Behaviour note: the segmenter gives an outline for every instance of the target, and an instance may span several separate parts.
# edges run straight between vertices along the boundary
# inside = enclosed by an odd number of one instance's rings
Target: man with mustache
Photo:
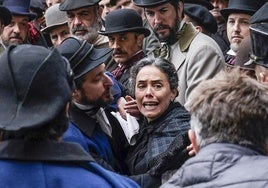
[[[58,8],[62,11],[66,11],[67,13],[68,19],[68,23],[70,28],[71,34],[75,35],[81,39],[88,40],[86,41],[94,45],[94,47],[99,48],[108,47],[108,41],[107,37],[98,34],[98,31],[102,28],[101,19],[102,10],[99,6],[98,4],[100,0],[81,0],[77,1],[69,0],[63,0]]]
[[[221,50],[215,41],[211,38],[196,30],[193,25],[182,20],[183,18],[183,12],[184,6],[183,1],[179,0],[133,0],[134,4],[144,8],[146,17],[158,40],[162,43],[162,47],[159,49],[155,49],[154,54],[155,57],[162,57],[168,60],[175,65],[179,78],[179,87],[178,85],[179,94],[178,99],[181,104],[186,106],[189,99],[189,96],[194,88],[198,85],[200,81],[213,77],[219,70],[221,70],[224,64],[224,58]]]
[[[4,49],[12,44],[17,45],[22,44],[29,43],[28,38],[29,26],[29,22],[35,18],[36,16],[37,15],[29,12],[30,4],[30,0],[23,0],[19,1],[13,0],[4,0],[3,2],[3,6],[4,6],[10,11],[12,15],[12,19],[10,23],[6,26],[5,26],[1,35],[3,46],[2,46]]]
[[[113,61],[109,63],[106,67],[124,87],[128,88],[128,83],[130,75],[130,68],[139,60],[146,56],[142,50],[143,38],[149,36],[150,32],[147,28],[143,27],[142,17],[133,9],[118,9],[120,10],[115,10],[111,12],[106,16],[105,26],[105,30],[106,31],[102,30],[98,33],[108,36],[109,40],[109,47],[113,49]]]

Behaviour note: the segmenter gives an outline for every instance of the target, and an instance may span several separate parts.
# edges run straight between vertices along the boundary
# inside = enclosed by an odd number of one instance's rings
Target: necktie
[[[161,47],[157,49],[154,51],[154,55],[155,57],[159,57],[164,59],[169,60],[170,56],[170,52],[169,47],[167,43],[163,42],[162,44],[161,42]]]

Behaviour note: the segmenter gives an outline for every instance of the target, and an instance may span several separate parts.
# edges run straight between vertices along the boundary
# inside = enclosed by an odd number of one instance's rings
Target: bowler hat
[[[18,131],[24,129],[29,129],[43,126],[52,120],[65,108],[66,104],[71,98],[71,89],[69,83],[69,74],[66,70],[68,61],[64,59],[56,49],[51,51],[44,47],[26,44],[16,46],[12,45],[6,49],[0,58],[0,103],[5,106],[0,109],[0,129],[8,131]]]
[[[176,0],[133,0],[133,2],[136,6],[145,7],[151,7],[156,6],[172,1],[178,1]]]
[[[225,20],[228,20],[228,16],[233,13],[242,13],[250,15],[253,15],[263,4],[263,0],[229,0],[228,7],[221,10],[220,11]]]
[[[268,23],[268,2],[267,2],[255,13],[254,14],[251,18],[250,20],[250,24],[253,24],[265,22]]]
[[[10,23],[12,18],[11,14],[9,10],[3,6],[0,6],[0,18],[2,22],[5,26],[9,24]]]
[[[4,5],[7,9],[8,8],[12,15],[19,15],[26,16],[29,18],[29,22],[30,21],[36,18],[36,14],[32,13],[29,12],[30,4],[30,0],[4,0],[3,3],[3,7]]]
[[[65,0],[60,3],[59,9],[63,11],[68,11],[77,9],[89,6],[92,6],[97,4],[101,1],[99,0]]]
[[[111,56],[112,49],[107,48],[95,49],[93,45],[89,43],[85,40],[81,40],[74,37],[70,37],[65,39],[64,39],[58,48],[61,54],[69,60],[71,67],[74,73],[74,79],[75,79],[79,78],[99,65],[108,61]]]
[[[103,30],[99,31],[99,34],[106,35],[117,33],[126,32],[132,32],[130,31],[141,33],[145,35],[146,37],[150,35],[150,30],[144,27],[143,26],[143,22],[141,17],[135,10],[131,9],[119,9],[111,12],[106,16],[105,25],[105,31]]]
[[[190,3],[188,4],[196,4],[201,5],[205,7],[209,10],[212,10],[214,7],[210,2],[209,0],[184,0],[185,5],[186,4]]]
[[[66,12],[62,11],[59,10],[59,4],[55,4],[53,5],[47,9],[44,16],[45,16],[46,23],[46,27],[41,30],[43,32],[49,32],[54,28],[58,26],[63,25],[68,23],[68,18]]]
[[[186,3],[184,7],[184,11],[187,16],[188,16],[196,22],[201,26],[205,28],[205,29],[211,33],[216,33],[218,28],[217,23],[214,17],[209,11],[209,10],[204,7],[200,5],[194,4],[190,4]]]

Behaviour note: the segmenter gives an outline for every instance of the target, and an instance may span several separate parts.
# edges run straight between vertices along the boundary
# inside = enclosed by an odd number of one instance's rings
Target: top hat
[[[186,3],[184,7],[184,11],[187,16],[188,16],[196,22],[201,26],[205,28],[205,29],[211,33],[216,33],[218,28],[217,23],[214,17],[209,11],[209,10],[204,7],[200,5],[194,4],[190,4]]]
[[[30,3],[30,8],[34,8],[39,10],[44,11],[46,10],[46,4],[45,0],[31,0]]]
[[[11,14],[9,10],[3,6],[0,6],[0,18],[4,25],[6,26],[10,23],[12,18]]]
[[[111,12],[106,16],[105,23],[105,31],[103,30],[99,31],[99,34],[106,35],[117,33],[126,32],[132,32],[130,31],[141,33],[145,35],[146,37],[150,35],[150,30],[144,27],[143,26],[143,22],[141,17],[135,10],[131,9],[119,9]]]
[[[255,13],[254,14],[250,19],[250,24],[253,24],[265,22],[268,23],[268,2],[267,2]]]
[[[3,7],[4,5],[7,9],[8,8],[12,15],[19,15],[26,16],[29,18],[29,22],[30,21],[36,18],[36,14],[32,13],[29,12],[30,4],[30,0],[4,0],[3,3]]]
[[[61,25],[69,23],[68,22],[68,18],[66,12],[62,11],[59,10],[59,4],[54,4],[54,5],[48,8],[45,13],[46,27],[41,30],[43,32],[49,32],[54,28]]]
[[[77,9],[89,6],[92,6],[97,4],[101,1],[99,0],[65,0],[61,2],[59,8],[62,11],[68,11]]]
[[[228,16],[233,13],[242,13],[250,15],[253,15],[263,4],[263,0],[230,0],[228,4],[228,7],[221,10],[220,11],[225,20],[228,20]]]
[[[89,43],[85,40],[81,40],[74,37],[71,37],[64,39],[58,48],[61,54],[69,60],[71,67],[74,73],[74,79],[80,78],[81,77],[96,67],[102,64],[107,62],[111,56],[112,49],[107,48],[95,49],[93,45]]]
[[[18,131],[24,129],[29,129],[43,126],[52,120],[65,108],[66,104],[71,98],[71,90],[68,79],[69,79],[69,74],[66,70],[68,61],[61,56],[59,52],[55,49],[51,51],[44,47],[26,44],[16,46],[12,45],[6,49],[0,58],[0,83],[1,87],[0,94],[0,104],[6,104],[5,107],[0,109],[0,129],[8,131]]]
[[[209,10],[212,10],[214,7],[210,2],[209,0],[184,0],[184,3],[187,4],[195,4],[203,6]]]
[[[152,7],[160,5],[168,2],[169,2],[174,0],[133,0],[133,2],[136,6],[143,7]]]

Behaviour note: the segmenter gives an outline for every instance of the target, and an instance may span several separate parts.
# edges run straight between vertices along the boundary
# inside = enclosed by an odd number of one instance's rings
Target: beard
[[[96,107],[105,107],[110,103],[113,101],[113,97],[110,93],[110,97],[108,98],[107,96],[105,99],[105,92],[103,95],[96,99],[92,100],[90,99],[86,96],[84,91],[82,89],[81,91],[81,98],[79,103],[83,104],[84,105],[92,105]],[[111,93],[111,91],[109,88],[109,92]]]
[[[165,42],[170,45],[174,44],[178,39],[177,38],[177,34],[179,26],[179,23],[175,21],[174,25],[173,27],[167,26],[169,25],[160,24],[153,28],[154,33],[159,40],[161,42]],[[167,29],[169,30],[169,34],[166,36],[162,36],[157,33],[158,30],[162,30],[160,29]]]
[[[91,25],[93,26],[87,27],[89,28],[82,26],[76,27],[71,30],[71,32],[74,36],[75,34],[75,32],[80,30],[87,31],[85,35],[81,36],[76,36],[87,41],[88,42],[93,44],[94,40],[97,38],[99,29],[100,29],[99,23],[98,23],[97,19],[95,19],[93,24]]]

